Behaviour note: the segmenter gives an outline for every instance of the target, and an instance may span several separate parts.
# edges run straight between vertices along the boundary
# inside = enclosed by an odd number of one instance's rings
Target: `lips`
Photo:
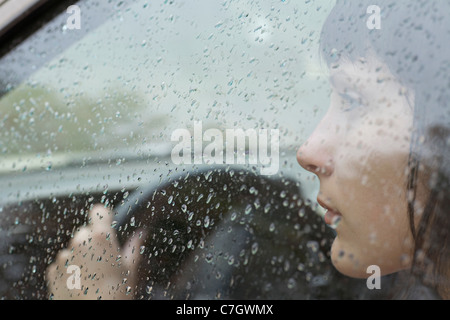
[[[339,212],[330,210],[328,210],[325,214],[324,219],[325,223],[331,226],[337,226],[338,222],[341,220],[342,216]]]
[[[331,226],[335,226],[336,227],[342,217],[342,214],[337,210],[332,208],[319,198],[317,200],[319,204],[320,205],[327,210],[324,216],[324,219],[325,223]]]

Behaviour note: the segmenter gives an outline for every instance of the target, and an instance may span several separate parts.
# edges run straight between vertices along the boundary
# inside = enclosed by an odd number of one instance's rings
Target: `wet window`
[[[353,198],[370,194],[381,171],[374,170],[369,157],[382,160],[410,147],[411,140],[407,137],[414,118],[410,103],[419,96],[410,93],[391,68],[372,67],[370,58],[340,60],[340,50],[348,44],[334,43],[335,34],[321,33],[339,20],[334,1],[170,1],[81,1],[65,6],[21,43],[7,50],[0,59],[0,186],[0,298],[11,299],[88,298],[104,299],[109,297],[143,299],[366,299],[391,297],[394,278],[389,271],[382,276],[383,291],[369,287],[367,265],[384,265],[375,258],[364,260],[352,246],[332,251],[339,226],[353,228],[346,220],[346,211],[365,210]],[[390,244],[372,224],[355,218],[365,232],[359,240],[380,248]],[[362,201],[380,209],[383,223],[397,226],[389,214],[398,209],[382,197]],[[353,139],[334,154],[335,159],[348,159],[346,163],[314,157],[333,149],[344,135]],[[347,74],[364,70],[380,86],[375,103],[368,82],[355,81],[360,76]],[[405,160],[399,156],[391,165],[394,178],[403,179]],[[381,152],[367,146],[379,136],[394,148]],[[364,25],[366,32],[376,32],[379,21],[367,13],[371,25]],[[339,261],[365,268],[355,276]],[[387,181],[383,193],[404,195]],[[102,287],[111,272],[118,280],[104,291]],[[321,128],[333,133],[328,140],[317,131]],[[399,120],[404,113],[410,114],[411,124]],[[388,109],[391,103],[403,104],[398,110]],[[391,129],[405,127],[400,136]],[[438,136],[444,135],[442,126],[437,128]],[[351,68],[345,61],[358,61]],[[368,122],[367,130],[359,126]],[[384,111],[388,118],[378,117]],[[81,256],[90,261],[84,265]]]

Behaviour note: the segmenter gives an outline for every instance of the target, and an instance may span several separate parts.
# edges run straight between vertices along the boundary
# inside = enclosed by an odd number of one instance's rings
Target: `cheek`
[[[354,138],[345,142],[339,152],[338,161],[336,161],[334,186],[335,190],[339,190],[340,208],[343,218],[337,230],[338,235],[333,246],[332,258],[339,271],[354,277],[361,277],[366,276],[366,268],[371,265],[379,265],[383,273],[391,273],[402,269],[409,258],[412,245],[412,236],[410,235],[407,211],[407,199],[406,188],[409,147],[407,143],[394,138],[389,134],[380,134],[375,130],[360,130],[354,129],[353,133],[348,135]]]
[[[335,160],[336,166],[335,171],[337,183],[343,186],[347,186],[349,196],[356,200],[379,203],[385,198],[396,197],[399,201],[401,196],[405,195],[407,176],[408,172],[407,168],[410,149],[410,136],[407,124],[403,121],[394,121],[378,118],[374,116],[367,117],[347,128],[340,147],[337,151]]]
[[[336,230],[338,235],[333,246],[332,255],[333,263],[343,269],[341,272],[353,277],[361,277],[370,265],[378,265],[384,274],[395,272],[404,268],[404,264],[411,256],[413,240],[409,228],[406,197],[403,184],[400,186],[388,179],[371,181],[374,176],[370,176],[365,183],[356,183],[342,193],[342,197],[348,200],[344,206],[343,217]]]
[[[347,161],[340,167],[336,168],[335,186],[336,190],[341,190],[338,196],[341,200],[339,208],[343,215],[342,228],[337,230],[346,238],[365,245],[376,245],[372,242],[388,242],[392,244],[399,239],[398,234],[404,237],[409,229],[407,210],[407,193],[406,186],[408,153],[401,151],[384,154],[373,149],[361,150],[346,154]]]

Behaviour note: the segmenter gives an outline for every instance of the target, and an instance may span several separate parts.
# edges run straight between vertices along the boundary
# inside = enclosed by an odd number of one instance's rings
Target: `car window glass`
[[[78,228],[86,223],[86,214],[93,204],[100,203],[125,211],[131,207],[138,208],[123,216],[117,229],[122,242],[140,227],[147,230],[147,241],[141,250],[144,257],[140,273],[140,298],[180,299],[191,298],[344,298],[357,296],[365,283],[343,277],[334,270],[329,260],[329,245],[334,231],[325,226],[314,196],[318,186],[317,179],[296,164],[295,153],[323,115],[329,102],[328,74],[318,57],[318,43],[322,25],[334,1],[165,1],[146,1],[97,2],[97,6],[115,6],[113,13],[106,21],[54,57],[18,85],[10,86],[0,99],[0,183],[4,186],[0,196],[0,212],[4,218],[1,224],[0,298],[45,298],[47,294],[44,279],[45,269]],[[261,163],[225,163],[208,166],[202,158],[199,163],[176,164],[171,154],[175,144],[171,136],[179,129],[202,135],[210,128],[225,134],[227,129],[279,129],[279,167],[271,176],[261,175]],[[46,35],[37,32],[35,37],[52,37],[52,33],[72,37],[77,33],[63,25]],[[84,9],[88,1],[79,1],[82,28],[84,19],[90,16]],[[30,54],[46,54],[29,47]],[[244,152],[248,157],[250,148],[247,141]]]

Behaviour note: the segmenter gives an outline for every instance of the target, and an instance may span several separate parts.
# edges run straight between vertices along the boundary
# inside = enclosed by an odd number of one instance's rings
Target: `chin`
[[[331,260],[334,267],[342,274],[352,278],[364,279],[371,275],[367,273],[367,267],[371,265],[360,259],[360,255],[358,254],[348,246],[343,245],[338,236],[334,240],[331,250]]]
[[[354,248],[353,250],[348,246],[343,245],[338,237],[335,238],[331,250],[331,260],[334,267],[342,274],[352,278],[366,279],[373,273],[367,269],[374,265],[380,267],[380,276],[383,276],[404,270],[409,267],[405,265],[395,265],[390,263],[388,264],[381,263],[382,257],[371,257],[369,260],[367,256],[359,253]]]

